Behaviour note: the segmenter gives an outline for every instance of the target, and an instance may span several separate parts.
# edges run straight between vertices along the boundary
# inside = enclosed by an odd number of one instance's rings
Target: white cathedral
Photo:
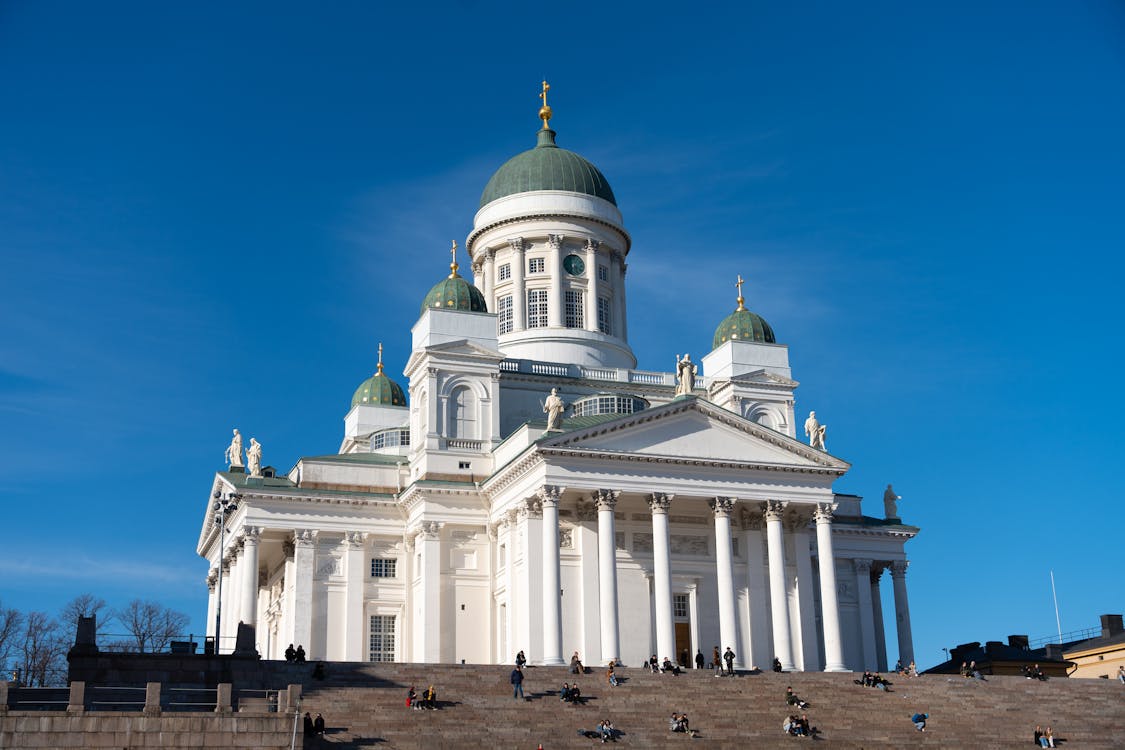
[[[745,308],[740,285],[737,306],[715,329],[712,350],[696,366],[684,360],[674,372],[639,371],[627,337],[625,277],[631,241],[609,183],[595,165],[556,144],[544,88],[537,145],[505,162],[486,184],[465,247],[471,259],[472,284],[456,265],[423,299],[405,369],[406,391],[379,368],[353,395],[338,454],[302,457],[284,476],[260,467],[260,445],[243,470],[240,446],[231,451],[231,470],[215,474],[196,551],[209,562],[208,624],[227,651],[240,621],[254,626],[261,657],[278,659],[290,643],[304,646],[309,659],[508,664],[521,649],[532,664],[564,664],[576,650],[586,663],[639,665],[653,654],[678,662],[732,647],[738,668],[768,667],[776,657],[785,670],[885,670],[888,665],[880,580],[890,570],[899,659],[913,661],[904,546],[919,530],[900,521],[889,486],[882,519],[862,514],[861,498],[832,491],[850,464],[823,450],[823,432],[798,436],[788,350],[763,318]],[[229,507],[221,534],[212,497]]]

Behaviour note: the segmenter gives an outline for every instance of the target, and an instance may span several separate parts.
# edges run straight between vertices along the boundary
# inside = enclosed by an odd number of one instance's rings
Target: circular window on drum
[[[563,261],[563,266],[566,272],[573,276],[583,276],[585,269],[585,264],[582,258],[577,255],[572,254],[565,257]]]

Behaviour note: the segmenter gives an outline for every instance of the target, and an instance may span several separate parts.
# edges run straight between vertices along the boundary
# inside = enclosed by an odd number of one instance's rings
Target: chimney
[[[1010,647],[1025,650],[1029,650],[1029,636],[1025,635],[1009,635],[1008,640],[1008,644]]]
[[[1102,638],[1108,638],[1125,632],[1125,626],[1123,626],[1123,616],[1120,614],[1105,614],[1100,617],[1102,629]]]

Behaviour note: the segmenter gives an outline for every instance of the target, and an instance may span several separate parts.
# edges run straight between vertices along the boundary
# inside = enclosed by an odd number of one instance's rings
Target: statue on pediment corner
[[[243,447],[242,438],[238,429],[233,429],[233,436],[230,444],[226,450],[224,456],[231,469],[241,469],[243,466],[243,457],[242,459]]]
[[[692,395],[695,388],[695,382],[698,372],[698,368],[690,359],[690,354],[684,353],[682,360],[678,354],[676,357],[676,372],[677,384],[675,394],[676,396],[687,395]]]

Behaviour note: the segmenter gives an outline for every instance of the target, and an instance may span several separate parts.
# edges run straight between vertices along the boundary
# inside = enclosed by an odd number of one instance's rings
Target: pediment
[[[764,384],[778,386],[784,386],[794,388],[799,385],[798,381],[793,380],[767,371],[763,368],[752,372],[741,374],[730,379],[730,382],[741,384]]]
[[[625,454],[679,461],[700,461],[796,468],[839,469],[842,473],[851,467],[846,462],[697,398],[692,397],[612,420],[593,427],[575,430],[546,438],[539,443],[542,448],[613,454]]]
[[[504,359],[504,355],[497,351],[477,344],[468,339],[461,339],[428,346],[423,350],[429,353],[460,354],[478,356],[499,359]]]

